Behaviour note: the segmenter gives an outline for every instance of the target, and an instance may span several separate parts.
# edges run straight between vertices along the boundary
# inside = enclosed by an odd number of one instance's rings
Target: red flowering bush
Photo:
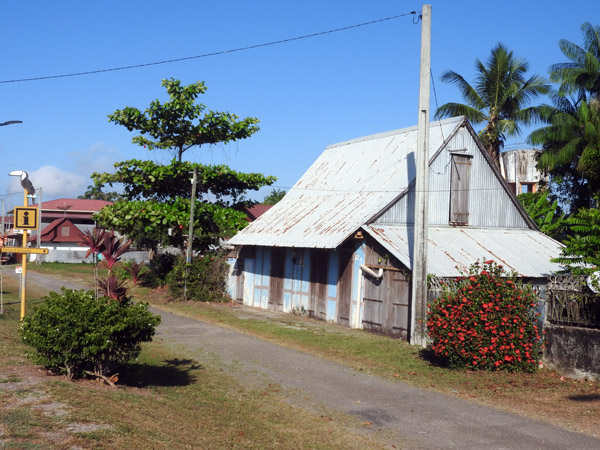
[[[542,345],[535,322],[536,318],[535,308],[539,300],[530,285],[520,285],[516,280],[516,274],[504,271],[503,267],[492,261],[476,262],[470,267],[468,275],[457,278],[451,285],[447,286],[443,294],[429,305],[427,316],[428,333],[433,340],[432,348],[435,354],[447,360],[450,367],[462,367],[481,370],[501,370],[530,372],[537,368],[540,350]]]

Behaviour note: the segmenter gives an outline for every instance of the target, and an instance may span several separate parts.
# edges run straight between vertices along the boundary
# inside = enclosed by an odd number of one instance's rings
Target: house
[[[84,261],[87,247],[82,246],[83,241],[80,234],[94,228],[96,224],[93,218],[93,214],[99,211],[105,206],[113,203],[104,200],[59,198],[55,200],[46,201],[39,205],[41,211],[40,216],[40,246],[49,249],[48,255],[31,255],[30,259],[35,260],[39,257],[42,261],[51,262],[79,262]],[[38,239],[38,234],[36,230],[30,233],[28,241],[35,247]]]
[[[231,296],[246,305],[289,312],[307,313],[311,317],[408,339],[411,333],[410,324],[418,308],[411,304],[411,280],[414,219],[417,127],[413,127],[356,139],[329,146],[280,202],[229,240],[236,249],[230,261],[232,269],[228,288]],[[455,277],[477,260],[492,259],[541,285],[545,283],[545,276],[561,268],[549,260],[559,254],[560,244],[540,232],[521,206],[479,141],[475,132],[466,119],[460,117],[430,123],[428,272],[437,277]]]

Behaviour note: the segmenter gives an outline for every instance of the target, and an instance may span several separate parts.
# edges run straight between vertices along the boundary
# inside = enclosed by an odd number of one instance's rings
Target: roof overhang
[[[562,244],[538,231],[527,229],[484,228],[428,226],[428,245],[427,268],[428,273],[441,277],[455,277],[467,272],[470,265],[481,259],[495,261],[509,271],[514,271],[523,277],[540,278],[562,270],[562,266],[549,260],[559,257]],[[411,271],[412,269],[414,228],[410,226],[377,226],[369,225],[362,228]]]

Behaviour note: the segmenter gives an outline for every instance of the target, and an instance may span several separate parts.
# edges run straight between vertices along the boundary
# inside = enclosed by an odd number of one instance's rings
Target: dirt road
[[[455,448],[492,449],[600,449],[600,439],[586,435],[569,431],[541,422],[468,402],[449,396],[415,388],[400,382],[390,382],[308,354],[285,348],[228,329],[154,309],[154,313],[163,316],[155,339],[176,345],[178,349],[203,364],[216,366],[239,378],[243,384],[257,385],[276,383],[282,386],[291,403],[315,411],[333,410],[353,415],[360,423],[371,422],[369,429],[400,448],[451,449]],[[58,291],[64,283],[32,273],[27,283],[37,284]],[[72,289],[78,286],[69,284]]]

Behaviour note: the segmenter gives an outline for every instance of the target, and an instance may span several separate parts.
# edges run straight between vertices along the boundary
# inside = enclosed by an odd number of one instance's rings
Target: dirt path
[[[291,403],[315,411],[333,410],[353,415],[360,423],[371,422],[370,429],[400,448],[450,449],[454,448],[503,449],[599,449],[600,439],[562,429],[548,424],[468,402],[449,396],[415,388],[400,382],[390,382],[308,354],[285,348],[227,329],[153,308],[154,313],[163,316],[155,338],[174,345],[202,363],[216,366],[239,378],[243,384],[258,385],[275,382],[283,387]],[[27,281],[56,291],[55,280],[36,274]]]

